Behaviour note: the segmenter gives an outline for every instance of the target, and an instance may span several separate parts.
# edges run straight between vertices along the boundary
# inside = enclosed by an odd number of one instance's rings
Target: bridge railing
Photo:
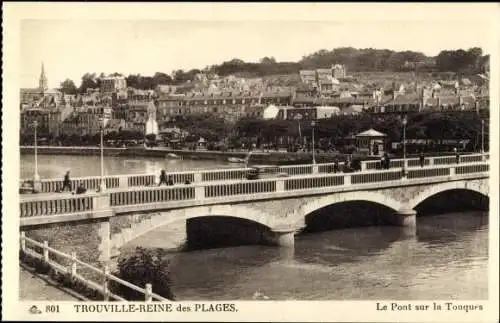
[[[346,186],[385,182],[401,183],[399,181],[410,181],[425,178],[446,177],[489,172],[489,165],[486,161],[453,165],[440,165],[428,166],[421,168],[409,169],[405,178],[402,168],[369,172],[313,174],[290,177],[281,177],[269,179],[247,180],[239,180],[221,183],[216,182],[198,183],[187,185],[144,187],[136,187],[121,191],[114,191],[103,194],[94,194],[74,195],[49,199],[42,195],[31,195],[21,200],[21,217],[45,216],[72,213],[79,213],[92,212],[115,207],[151,204],[180,201],[195,201],[242,195],[256,195],[256,194],[314,189],[339,186]]]
[[[89,288],[95,290],[100,293],[105,301],[113,300],[122,301],[127,301],[126,299],[111,292],[109,286],[109,282],[113,281],[118,284],[131,289],[144,295],[144,300],[148,302],[155,300],[162,301],[169,301],[168,299],[156,294],[152,292],[152,285],[148,283],[142,288],[119,278],[111,274],[108,265],[101,268],[97,268],[78,259],[76,253],[67,254],[48,246],[48,241],[39,242],[30,238],[26,237],[25,232],[21,232],[20,239],[21,251],[30,256],[42,261],[58,273],[67,274],[72,278],[79,281]],[[79,266],[84,268],[101,278],[100,282],[96,282],[81,275],[78,271]],[[63,260],[59,263],[55,258]],[[63,261],[68,264],[62,264]],[[42,252],[37,252],[37,249]]]
[[[424,166],[433,165],[443,165],[456,164],[456,156],[437,156],[435,157],[426,157],[424,161]],[[460,155],[460,163],[477,162],[489,159],[489,152],[484,154],[478,154]],[[371,170],[380,168],[380,160],[374,160],[372,161],[362,161],[362,170]],[[407,158],[407,167],[420,167],[420,162],[419,158]],[[398,168],[403,167],[403,159],[395,159],[390,161],[390,168]]]
[[[170,172],[175,183],[183,183],[187,182],[194,183],[237,180],[245,178],[251,168],[230,168],[228,169],[219,169],[192,171]],[[156,184],[160,174],[134,174],[132,175],[114,175],[105,177],[106,187],[111,189],[133,187],[151,186]],[[296,176],[319,173],[329,173],[333,171],[334,163],[323,163],[314,165],[309,164],[303,165],[299,165],[279,166],[279,171],[290,175],[291,176]],[[71,187],[74,191],[79,185],[83,185],[86,189],[95,190],[99,188],[101,180],[99,176],[92,176],[88,177],[80,177],[71,179]],[[41,193],[56,192],[61,191],[63,184],[62,179],[43,179],[41,182]],[[439,157],[429,157],[425,159],[425,166],[434,165],[456,164],[455,156],[441,156]],[[489,154],[474,154],[460,156],[460,162],[472,162],[486,160],[489,158]],[[380,161],[362,161],[362,170],[374,170],[380,168]],[[409,158],[407,162],[408,167],[420,167],[420,162],[418,158]],[[390,162],[390,168],[399,168],[403,167],[403,159],[397,159]],[[31,180],[23,180],[27,183]]]
[[[142,190],[137,190],[113,192],[109,192],[110,200],[110,206],[123,205],[146,204],[168,201],[195,200],[195,186],[182,186],[178,187],[172,186],[168,187],[162,186],[159,187],[149,188]]]
[[[20,201],[20,217],[47,216],[59,214],[76,213],[81,213],[93,211],[98,203],[95,203],[95,199],[100,198],[97,194],[92,194],[90,195],[82,195],[60,196],[54,197],[50,199],[40,196],[29,196],[29,198]]]

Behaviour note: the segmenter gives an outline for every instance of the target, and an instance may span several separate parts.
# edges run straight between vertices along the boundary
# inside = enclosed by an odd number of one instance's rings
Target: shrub
[[[162,257],[161,250],[158,249],[154,250],[137,247],[133,253],[121,255],[118,261],[118,271],[113,275],[144,289],[147,283],[152,284],[153,292],[165,298],[173,300],[174,296],[171,290],[171,281],[168,269],[169,262]],[[144,294],[133,290],[129,288],[113,282],[110,287],[113,291],[129,300],[139,301],[144,300]]]

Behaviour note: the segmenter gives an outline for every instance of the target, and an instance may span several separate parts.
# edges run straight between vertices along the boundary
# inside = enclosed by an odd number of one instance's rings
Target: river
[[[135,158],[131,157],[120,156],[104,157],[104,175],[134,174],[155,172],[159,174],[161,169],[168,171],[179,171],[197,169],[203,169],[237,167],[241,167],[241,164],[236,164],[227,162],[211,160],[190,160],[168,159],[157,157],[139,157]],[[100,156],[82,156],[60,155],[40,155],[38,157],[38,171],[41,178],[62,178],[67,170],[71,170],[71,177],[90,176],[100,176]],[[33,176],[35,162],[34,155],[28,154],[22,154],[20,160],[20,174],[21,178],[29,178]]]
[[[437,215],[419,216],[417,222],[417,236],[405,237],[399,227],[360,227],[297,235],[294,249],[263,246],[245,246],[172,253],[167,256],[172,260],[170,270],[173,283],[173,292],[179,300],[248,300],[257,292],[276,300],[315,300],[440,299],[475,300],[488,298],[488,212],[461,212]],[[230,166],[208,161],[167,161],[163,159],[134,159],[122,157],[106,158],[107,174],[141,173],[163,168],[174,170]],[[99,157],[40,155],[39,160],[39,171],[42,178],[62,176],[66,169],[71,169],[74,176],[99,175]],[[144,247],[157,247],[158,237],[162,237],[162,227],[135,241]],[[21,177],[31,176],[33,165],[33,156],[24,154],[21,158]]]

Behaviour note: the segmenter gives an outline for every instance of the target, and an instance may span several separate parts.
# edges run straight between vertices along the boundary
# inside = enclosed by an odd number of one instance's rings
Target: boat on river
[[[245,159],[234,157],[229,157],[228,160],[231,163],[245,163]]]
[[[181,159],[181,156],[177,155],[173,153],[169,153],[164,157],[167,159]]]

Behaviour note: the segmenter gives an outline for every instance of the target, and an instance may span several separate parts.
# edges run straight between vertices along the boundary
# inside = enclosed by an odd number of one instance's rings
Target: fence
[[[250,168],[231,168],[227,169],[220,169],[174,172],[167,173],[172,176],[175,183],[183,183],[188,182],[193,183],[235,180],[245,178]],[[104,177],[106,187],[110,189],[146,186],[154,186],[159,177],[159,174],[134,174],[132,175],[114,175]],[[317,173],[329,173],[333,171],[334,163],[325,163],[314,166],[310,164],[304,165],[300,165],[278,166],[280,172],[286,173],[291,176],[298,176]],[[80,184],[89,189],[98,189],[101,181],[99,176],[85,177],[71,179],[71,186],[74,191]],[[60,191],[62,188],[62,179],[43,179],[41,182],[40,192],[43,193]],[[426,158],[425,165],[438,165],[455,164],[456,160],[454,156],[442,156]],[[460,162],[473,162],[485,160],[489,159],[489,154],[475,154],[471,155],[465,155],[460,157]],[[362,170],[374,170],[380,168],[380,161],[362,161]],[[390,168],[399,168],[403,167],[403,159],[395,159],[390,162]],[[416,167],[420,166],[420,162],[418,158],[411,158],[407,160],[408,167]],[[23,182],[33,182],[30,180],[23,180]]]
[[[26,217],[105,211],[111,208],[170,202],[182,202],[194,203],[201,200],[235,196],[263,194],[267,193],[304,190],[331,187],[369,184],[374,183],[407,181],[429,178],[448,176],[460,176],[470,174],[489,172],[489,166],[488,162],[477,162],[446,166],[434,165],[421,168],[408,169],[406,178],[401,168],[385,170],[348,173],[309,174],[300,176],[252,180],[235,180],[231,182],[219,183],[215,182],[199,183],[191,185],[162,186],[158,187],[137,187],[121,191],[113,191],[105,194],[75,195],[64,197],[58,197],[54,200],[42,195],[32,195],[21,200],[21,218]],[[308,192],[298,192],[297,195],[306,194]]]
[[[431,165],[443,165],[456,164],[456,156],[438,156],[436,157],[426,157],[424,161],[424,166]],[[460,156],[460,162],[463,163],[473,162],[477,162],[489,159],[489,152],[484,154],[476,154],[464,155]],[[371,170],[380,168],[380,161],[362,161],[362,169]],[[420,162],[419,158],[408,158],[407,163],[408,167],[420,167]],[[390,161],[390,167],[403,167],[403,159],[396,159]]]
[[[111,292],[108,285],[111,280],[123,286],[127,287],[140,293],[144,294],[144,300],[148,302],[155,300],[162,301],[169,301],[169,300],[152,292],[152,284],[146,284],[145,288],[142,288],[123,280],[109,273],[109,267],[105,266],[101,269],[97,268],[78,259],[74,251],[70,255],[49,247],[47,241],[41,243],[27,237],[24,232],[21,232],[20,241],[22,251],[28,255],[41,260],[57,272],[65,274],[69,274],[71,278],[78,280],[91,289],[95,290],[101,294],[105,301],[113,300],[124,301],[128,301],[122,297]],[[102,278],[102,282],[98,283],[82,276],[78,272],[78,266],[81,266],[93,272]],[[51,259],[51,253],[69,261],[69,265],[65,266]],[[33,249],[27,247],[27,243],[41,249],[43,253],[38,253]]]

